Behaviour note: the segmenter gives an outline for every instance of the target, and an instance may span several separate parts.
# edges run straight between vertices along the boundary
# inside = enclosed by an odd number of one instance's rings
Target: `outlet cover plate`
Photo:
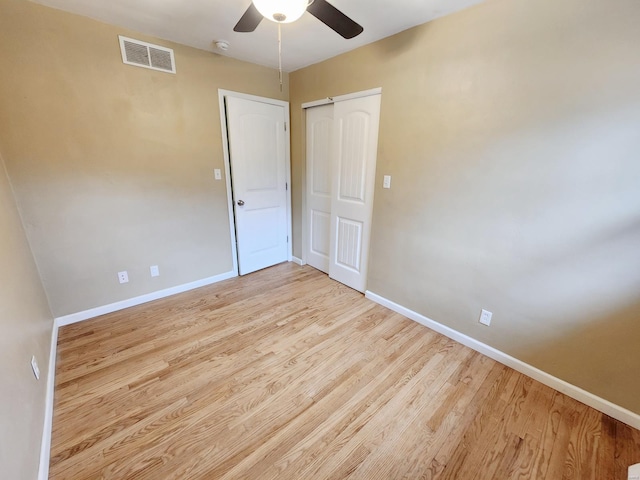
[[[127,271],[120,271],[122,272],[118,272],[118,279],[120,284],[127,283],[129,280]]]
[[[491,322],[492,314],[493,313],[486,310],[482,309],[481,314],[479,320],[480,323],[486,326],[490,326]]]
[[[150,267],[150,271],[151,277],[157,277],[160,275],[159,271],[159,267],[156,265]]]

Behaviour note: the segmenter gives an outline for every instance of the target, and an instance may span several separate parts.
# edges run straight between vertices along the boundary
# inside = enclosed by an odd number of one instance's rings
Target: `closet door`
[[[361,292],[365,292],[366,284],[372,213],[374,196],[380,105],[380,94],[341,101],[334,103],[332,150],[332,193],[331,197],[329,275],[334,279]]]
[[[329,274],[331,226],[332,153],[333,115],[333,104],[306,109],[306,133],[307,205],[306,209],[307,227],[307,256],[306,260],[308,264],[324,272]]]

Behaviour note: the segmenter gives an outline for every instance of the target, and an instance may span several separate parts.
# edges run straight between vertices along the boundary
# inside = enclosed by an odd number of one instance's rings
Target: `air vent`
[[[123,63],[170,73],[176,73],[174,54],[173,50],[126,37],[120,36],[119,37]]]

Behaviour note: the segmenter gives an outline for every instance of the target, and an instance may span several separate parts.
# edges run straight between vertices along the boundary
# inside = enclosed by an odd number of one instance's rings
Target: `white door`
[[[364,292],[366,288],[366,282],[375,181],[380,105],[380,95],[373,95],[336,102],[334,108],[331,222],[330,260],[329,273],[330,277],[359,291]]]
[[[306,123],[307,195],[307,256],[306,260],[308,264],[324,272],[329,274],[331,197],[332,182],[331,165],[333,122],[333,104],[306,109]]]
[[[226,107],[233,196],[235,216],[239,274],[243,275],[288,260],[287,185],[285,130],[285,107],[234,97],[226,97]]]

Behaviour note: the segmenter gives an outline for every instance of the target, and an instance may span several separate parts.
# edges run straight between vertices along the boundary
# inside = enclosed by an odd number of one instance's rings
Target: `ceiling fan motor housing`
[[[363,27],[347,16],[326,0],[253,0],[234,28],[234,32],[253,32],[264,18],[279,23],[290,23],[299,19],[307,11],[330,28],[346,39],[353,38],[363,32]]]
[[[277,23],[289,23],[294,21],[301,17],[305,11],[308,5],[308,0],[252,0],[253,4],[256,8],[264,17]]]

